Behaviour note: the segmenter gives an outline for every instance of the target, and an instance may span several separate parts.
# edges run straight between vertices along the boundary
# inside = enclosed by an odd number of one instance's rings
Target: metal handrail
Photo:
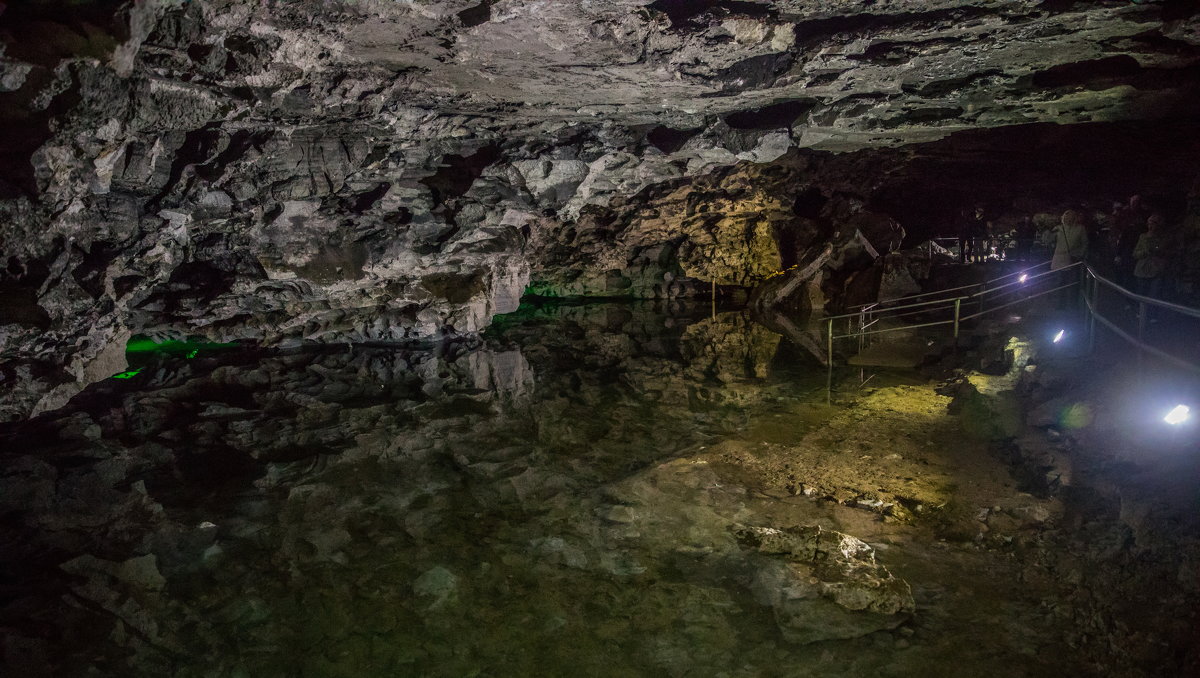
[[[1145,341],[1147,306],[1153,306],[1172,311],[1194,318],[1200,318],[1200,309],[1177,304],[1134,293],[1102,276],[1089,266],[1086,270],[1086,276],[1092,280],[1089,293],[1084,300],[1089,313],[1089,347],[1094,346],[1095,336],[1095,323],[1098,321],[1122,339],[1136,347],[1141,351],[1157,357],[1168,363],[1193,372],[1200,373],[1200,365],[1151,345]],[[1099,312],[1097,295],[1100,282],[1117,291],[1126,299],[1138,302],[1138,336],[1134,336],[1123,329]]]
[[[1107,285],[1129,298],[1138,302],[1161,307],[1193,317],[1200,318],[1200,309],[1184,306],[1142,295],[1132,292],[1112,281],[1098,274],[1088,265],[1087,270],[1092,278]]]
[[[963,316],[960,320],[965,321],[977,318],[989,313],[1021,303],[1078,285],[1078,281],[1033,294],[1007,303],[981,310],[967,316]],[[1066,269],[1057,269],[1061,271]]]
[[[950,303],[959,300],[972,300],[1000,290],[1021,285],[1025,285],[1031,281],[1059,273],[1065,270],[1082,266],[1082,262],[1077,262],[1065,267],[1029,276],[1023,281],[1019,281],[979,291],[975,293],[942,299],[938,299],[885,308],[876,308],[881,302],[873,302],[874,305],[861,311],[830,316],[825,317],[830,321],[846,318],[858,317],[868,310],[875,314],[892,313],[896,311],[925,307],[945,303],[948,310]],[[943,292],[965,289],[1023,274],[1029,275],[1024,270],[1016,273],[998,277],[985,282],[943,290]],[[923,295],[913,295],[907,298],[915,298]],[[909,314],[898,314],[902,316]]]
[[[872,320],[865,322],[867,311],[832,316],[827,319],[828,363],[832,369],[834,340],[855,337],[862,338],[870,335],[948,325],[953,325],[956,344],[961,323],[1006,308],[1080,285],[1080,279],[983,309],[983,300],[990,295],[1002,297],[1017,291],[1017,287],[1063,271],[1079,268],[1083,270],[1082,282],[1091,281],[1084,299],[1090,317],[1089,338],[1094,343],[1095,323],[1099,322],[1119,337],[1143,351],[1181,368],[1200,373],[1200,365],[1148,344],[1144,338],[1148,306],[1152,306],[1200,319],[1200,309],[1173,303],[1135,293],[1100,275],[1091,267],[1080,261],[1068,266],[1034,275],[1016,283],[1009,283],[954,298],[913,303],[891,308],[870,308]],[[1101,282],[1127,299],[1138,303],[1138,336],[1134,336],[1100,313],[1096,296]],[[883,320],[940,310],[949,310],[953,303],[954,319],[941,320],[870,330],[867,329]],[[856,332],[835,335],[833,329],[835,319],[863,317]],[[963,301],[980,303],[980,310],[965,316],[960,313]],[[893,311],[909,310],[907,313],[887,315]]]
[[[907,309],[934,305],[943,303],[947,301],[954,301],[955,297],[950,299],[939,299],[916,303],[903,306],[886,308],[887,309],[871,309],[872,312],[883,313]],[[830,316],[826,316],[826,320],[833,320],[845,318],[859,317],[863,312],[856,312]],[[966,299],[970,297],[956,297],[959,299]]]
[[[989,308],[984,308],[985,297],[1005,289],[1014,288],[1009,292],[1004,292],[997,296],[1007,295],[1016,290],[1018,285],[1027,285],[1032,281],[1084,266],[1083,262],[1076,262],[1064,267],[1047,271],[1030,276],[1028,272],[1051,262],[1044,263],[980,283],[907,297],[913,298],[977,287],[1010,278],[1026,275],[1025,279],[951,298],[937,299],[885,308],[877,308],[884,302],[874,302],[864,305],[860,311],[827,317],[827,357],[829,366],[833,365],[833,341],[857,336],[861,341],[864,336],[953,324],[953,335],[957,344],[961,322],[980,317],[986,314],[1081,284],[1079,280]],[[942,310],[950,311],[952,303],[954,314],[953,319],[890,327],[868,331],[866,329],[883,320]],[[833,329],[834,320],[860,318],[858,331],[836,336]],[[968,316],[962,316],[961,307],[964,301],[979,304],[979,310]],[[909,311],[905,313],[894,313],[897,311]],[[866,321],[869,313],[872,320]],[[909,309],[923,309],[915,312]]]
[[[862,309],[865,307],[873,307],[904,300],[913,299],[939,294],[977,287],[984,283],[973,283],[973,284],[933,291],[899,297],[887,300],[873,302],[847,307],[853,309]],[[856,315],[856,313],[850,315]]]
[[[840,339],[853,337],[866,336],[902,330],[908,330],[917,329],[941,325],[948,325],[956,322],[952,320],[935,321],[927,323],[906,326],[898,328],[885,328],[868,332],[858,332],[842,335],[832,335],[832,339]]]
[[[918,298],[955,291],[985,286],[1007,278],[1017,278],[1021,275],[1050,264],[1049,260],[1017,271],[980,282],[956,287],[903,296],[893,299],[873,302],[848,307],[852,309],[862,309],[905,300]]]
[[[1023,271],[1013,274],[1018,277],[1017,281],[984,290],[982,290],[971,297],[980,296],[1003,289],[1020,285],[1024,285],[1033,280],[1059,273],[1061,271],[1082,266],[1084,262],[1076,262],[1065,267],[1049,270],[1040,274],[1029,275]],[[1022,274],[1028,276],[1023,280],[1018,279]],[[994,280],[999,280],[1003,278],[998,278]]]
[[[1115,334],[1138,348],[1179,367],[1200,373],[1200,367],[1187,361],[1148,344],[1134,337],[1103,316],[1096,312],[1091,300],[1085,299],[1085,303],[1092,318],[1099,321]]]

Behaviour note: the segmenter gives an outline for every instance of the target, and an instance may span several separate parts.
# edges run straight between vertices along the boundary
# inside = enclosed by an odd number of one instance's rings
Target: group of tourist
[[[1063,213],[1060,224],[1053,231],[1054,244],[1051,265],[1052,271],[1079,261],[1086,261],[1100,273],[1128,289],[1144,296],[1185,300],[1194,293],[1195,271],[1194,256],[1198,244],[1195,229],[1178,229],[1169,233],[1163,213],[1146,208],[1139,196],[1134,195],[1126,202],[1113,203],[1110,214],[1089,220],[1084,211],[1072,209]]]
[[[963,215],[959,222],[958,240],[960,261],[964,263],[976,263],[994,258],[1003,260],[1007,255],[1007,235],[998,230],[994,222],[988,219],[984,206],[976,205],[973,210]]]
[[[1099,273],[1131,291],[1147,296],[1192,304],[1200,301],[1200,217],[1192,216],[1171,228],[1163,213],[1144,204],[1140,196],[1134,195],[1126,201],[1112,203],[1110,211],[1069,208],[1053,223],[1047,223],[1042,216],[1025,216],[1001,229],[986,217],[984,208],[978,207],[963,216],[959,228],[959,256],[962,263],[1011,258],[1022,261],[1043,260],[1049,254],[1053,271],[1084,260]],[[1200,215],[1200,196],[1199,192],[1193,199],[1189,198],[1188,215]]]

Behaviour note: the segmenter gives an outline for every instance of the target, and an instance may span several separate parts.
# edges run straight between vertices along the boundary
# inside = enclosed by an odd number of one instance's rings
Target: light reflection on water
[[[606,305],[533,309],[503,321],[475,350],[398,353],[381,349],[221,358],[149,366],[139,378],[99,386],[56,421],[3,432],[12,444],[51,453],[57,479],[36,474],[20,514],[38,533],[13,529],[8,571],[20,553],[43,565],[60,561],[72,578],[42,577],[35,567],[18,575],[41,582],[35,604],[67,609],[53,623],[80,642],[29,641],[29,668],[43,661],[58,675],[113,675],[244,676],[790,675],[776,663],[787,656],[768,613],[722,572],[690,572],[688,549],[709,547],[670,540],[710,518],[633,515],[625,494],[647,490],[624,482],[639,471],[735,432],[775,439],[820,422],[771,419],[799,403],[824,399],[824,371],[774,334],[736,311],[710,317],[653,306]],[[684,516],[691,509],[656,498],[646,503]],[[32,637],[28,616],[4,620]]]

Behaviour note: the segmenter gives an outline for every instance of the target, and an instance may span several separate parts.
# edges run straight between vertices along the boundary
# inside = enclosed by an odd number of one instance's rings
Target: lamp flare
[[[1190,415],[1190,407],[1180,404],[1171,410],[1163,419],[1166,423],[1173,425],[1180,425],[1189,419]]]

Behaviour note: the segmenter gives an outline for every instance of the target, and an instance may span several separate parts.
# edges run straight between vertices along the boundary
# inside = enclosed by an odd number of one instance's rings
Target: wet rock
[[[165,585],[165,580],[158,569],[155,555],[146,555],[117,563],[101,560],[89,555],[84,555],[66,562],[61,566],[64,571],[74,574],[95,573],[103,573],[133,587],[147,591],[161,591]]]
[[[635,510],[631,507],[618,505],[609,507],[602,511],[602,516],[605,520],[616,523],[632,523],[636,521],[638,516]]]
[[[1040,404],[1027,414],[1027,423],[1032,426],[1041,427],[1056,427],[1060,426],[1064,415],[1073,404],[1072,399],[1065,397],[1061,397],[1048,400]]]
[[[875,561],[874,551],[859,539],[815,526],[785,529],[739,526],[733,530],[742,546],[771,557],[753,577],[751,587],[757,599],[772,608],[785,638],[794,643],[805,644],[830,639],[859,637],[883,629],[894,628],[908,619],[916,608],[908,583],[894,577]]]
[[[426,605],[428,610],[435,610],[454,603],[458,593],[458,577],[449,570],[441,566],[435,566],[422,574],[413,584],[413,591],[416,595],[427,599]]]

